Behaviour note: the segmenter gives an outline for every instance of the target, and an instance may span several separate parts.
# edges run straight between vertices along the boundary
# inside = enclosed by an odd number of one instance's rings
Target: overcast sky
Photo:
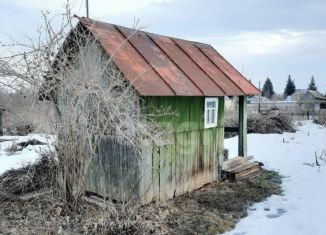
[[[90,8],[90,17],[99,20],[131,27],[135,18],[140,20],[140,25],[146,27],[145,31],[187,39],[210,43],[241,72],[257,86],[259,81],[264,82],[266,77],[270,77],[277,92],[283,92],[289,74],[294,78],[297,88],[307,88],[309,82],[312,75],[315,77],[318,89],[324,93],[326,92],[326,0],[240,0],[236,1],[222,0],[89,0]],[[42,24],[41,10],[46,10],[52,13],[62,12],[65,0],[0,0],[0,32],[20,37],[25,34],[33,36],[37,25]],[[85,16],[84,0],[70,0],[75,14]],[[0,39],[4,36],[0,33]]]

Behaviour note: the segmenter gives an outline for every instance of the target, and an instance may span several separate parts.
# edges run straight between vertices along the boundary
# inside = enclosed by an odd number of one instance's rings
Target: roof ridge
[[[143,95],[160,96],[180,95],[183,96],[238,96],[259,94],[259,90],[252,84],[237,70],[209,44],[202,43],[153,33],[104,22],[84,17],[77,17],[80,21],[80,25],[86,28],[95,36],[107,53],[112,52],[118,45],[121,40],[127,40],[128,43],[126,48],[121,48],[119,55],[116,59],[123,73],[129,71],[133,74],[141,73],[141,71],[148,69],[152,70],[147,77],[141,78],[141,82],[146,86],[138,91]],[[135,37],[128,38],[132,32],[135,32]],[[126,74],[126,79],[133,80],[133,78]],[[165,41],[170,43],[165,45]],[[201,80],[201,76],[206,79]]]
[[[156,36],[167,37],[174,40],[174,39],[181,40],[194,43],[201,44],[206,46],[210,46],[210,44],[196,41],[190,40],[183,38],[174,37],[161,34],[157,33],[150,32],[129,27],[115,24],[113,23],[109,23],[102,21],[96,20],[91,18],[75,16],[77,18],[80,20],[93,21],[99,23],[107,24],[111,25],[115,27],[119,27],[124,28],[128,30],[135,30],[139,32],[141,32],[147,34],[151,34]]]

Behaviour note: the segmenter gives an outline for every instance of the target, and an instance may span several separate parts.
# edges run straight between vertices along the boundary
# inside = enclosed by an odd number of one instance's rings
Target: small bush
[[[41,158],[37,163],[33,165],[29,165],[19,169],[8,170],[4,174],[0,175],[0,192],[10,197],[10,196],[19,195],[32,192],[42,188],[51,188],[55,182],[56,170],[57,167],[55,159],[47,154],[43,154]]]
[[[8,156],[15,155],[17,152],[22,150],[22,147],[18,145],[17,145],[16,141],[13,141],[11,145],[7,148],[5,149],[5,153],[6,152]]]

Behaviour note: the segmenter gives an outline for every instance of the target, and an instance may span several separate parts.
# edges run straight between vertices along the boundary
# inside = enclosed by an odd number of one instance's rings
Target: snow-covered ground
[[[229,235],[302,235],[326,235],[326,230],[325,221],[326,215],[326,155],[324,155],[325,162],[319,159],[320,167],[306,165],[315,163],[315,151],[319,154],[326,149],[326,128],[314,124],[310,122],[302,122],[304,126],[298,126],[298,130],[296,133],[274,134],[248,134],[248,154],[254,156],[256,160],[263,162],[266,168],[277,170],[284,176],[283,182],[284,196],[272,196],[263,202],[255,204],[248,210],[249,216],[243,219],[239,222],[234,230],[227,233]],[[15,136],[4,136],[0,137],[0,174],[11,168],[18,168],[25,164],[35,162],[39,157],[40,151],[48,149],[50,146],[44,145],[29,146],[22,151],[18,152],[14,155],[9,155],[5,150],[12,145],[13,141],[1,142],[1,139],[8,139],[15,140],[16,143],[23,141],[34,139],[47,143],[51,143],[54,138],[43,135],[30,135],[25,137]],[[230,149],[230,156],[236,156],[237,152],[237,137],[225,140],[225,147]]]
[[[6,170],[19,168],[23,166],[28,164],[33,163],[40,158],[40,153],[43,151],[49,150],[50,146],[49,144],[53,141],[53,137],[51,136],[35,134],[33,134],[26,136],[0,136],[0,174],[4,173]],[[27,141],[34,139],[39,140],[47,145],[33,145],[35,146],[30,145],[25,148],[21,151],[17,151],[14,155],[7,152],[7,149],[11,147],[12,145]]]
[[[302,122],[304,126],[297,126],[298,130],[296,133],[274,134],[248,134],[248,154],[254,156],[256,160],[263,162],[266,168],[276,170],[285,177],[282,184],[284,191],[284,196],[273,196],[262,202],[255,204],[248,210],[249,216],[243,219],[239,222],[234,230],[224,234],[233,235],[305,235],[326,235],[326,155],[323,156],[324,161],[319,160],[320,166],[310,166],[305,163],[315,163],[315,153],[317,150],[318,156],[326,149],[326,128],[314,124],[310,122]],[[225,147],[230,149],[230,156],[236,156],[237,152],[237,137],[225,140]]]

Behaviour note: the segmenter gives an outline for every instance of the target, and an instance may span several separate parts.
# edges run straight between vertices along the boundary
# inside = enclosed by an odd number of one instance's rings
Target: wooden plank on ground
[[[218,100],[218,112],[217,131],[217,138],[216,143],[217,155],[215,161],[215,174],[219,180],[220,178],[221,180],[221,171],[223,163],[224,155],[224,111],[225,101],[224,97],[219,97]]]
[[[254,172],[253,172],[247,175],[240,177],[237,178],[237,180],[249,179],[254,178],[260,175],[261,174],[261,170],[259,170]]]
[[[254,166],[245,170],[235,174],[235,179],[243,178],[244,177],[260,170],[260,167],[258,166]]]
[[[227,170],[227,172],[232,173],[238,173],[246,170],[250,168],[255,166],[259,166],[259,163],[257,162],[248,162],[250,161],[246,162],[233,168]]]
[[[232,168],[233,168],[238,165],[253,159],[253,156],[250,156],[246,157],[236,157],[223,162],[222,170],[226,170]]]

